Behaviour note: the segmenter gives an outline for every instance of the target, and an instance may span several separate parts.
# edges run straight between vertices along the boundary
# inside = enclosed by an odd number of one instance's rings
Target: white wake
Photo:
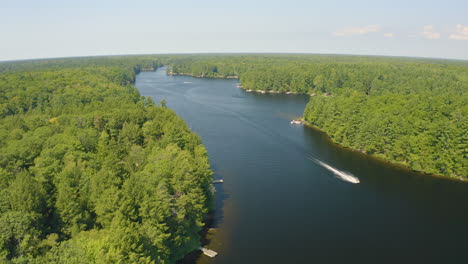
[[[336,176],[340,179],[351,183],[356,184],[360,183],[359,179],[351,174],[337,169],[319,160],[314,158],[310,158],[310,159],[318,164],[323,167],[332,172]]]

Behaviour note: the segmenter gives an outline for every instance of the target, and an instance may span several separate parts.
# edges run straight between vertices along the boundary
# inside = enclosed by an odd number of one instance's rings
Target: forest
[[[311,95],[310,100],[304,112],[304,122],[327,133],[334,142],[346,147],[422,172],[462,179],[468,178],[468,95],[468,62],[464,61],[387,57],[328,55],[283,55],[279,54],[249,55],[210,55],[173,59],[171,66],[168,70],[169,74],[183,74],[198,77],[239,78],[243,89],[270,92],[291,92]]]
[[[200,245],[200,231],[213,202],[212,175],[206,151],[201,141],[174,112],[166,107],[165,102],[155,103],[152,98],[142,97],[133,85],[135,74],[142,70],[152,70],[167,62],[168,58],[149,56],[133,57],[102,57],[9,62],[0,63],[0,263],[174,263]]]
[[[304,112],[305,122],[324,131],[338,144],[423,172],[463,179],[467,178],[468,144],[468,97],[468,63],[463,61],[328,55],[226,55],[161,55],[99,57],[0,62],[0,263],[174,263],[200,245],[200,231],[213,203],[212,175],[206,151],[201,141],[173,111],[167,108],[163,97],[158,104],[152,98],[142,97],[133,85],[137,73],[167,65],[169,74],[186,74],[198,77],[239,78],[244,89],[310,94],[310,100]]]

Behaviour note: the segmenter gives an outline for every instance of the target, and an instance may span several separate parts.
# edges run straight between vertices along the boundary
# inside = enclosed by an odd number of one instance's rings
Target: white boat
[[[294,124],[301,124],[302,122],[298,120],[293,120],[289,123]]]

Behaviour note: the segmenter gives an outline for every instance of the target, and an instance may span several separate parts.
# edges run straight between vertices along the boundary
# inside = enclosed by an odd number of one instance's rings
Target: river
[[[238,80],[195,78],[188,76],[167,76],[164,67],[155,72],[143,72],[138,74],[135,85],[143,96],[152,96],[156,102],[166,100],[169,107],[185,120],[191,129],[200,135],[208,151],[215,178],[223,179],[224,183],[216,185],[216,209],[213,227],[207,234],[207,247],[220,253],[214,259],[200,254],[193,262],[218,264],[269,263],[465,263],[468,259],[468,184],[441,178],[431,177],[410,171],[370,158],[363,154],[341,148],[330,142],[323,133],[301,125],[290,124],[291,120],[301,116],[308,100],[308,96],[248,93],[236,87]],[[354,184],[341,178],[333,169],[358,178],[360,183]]]

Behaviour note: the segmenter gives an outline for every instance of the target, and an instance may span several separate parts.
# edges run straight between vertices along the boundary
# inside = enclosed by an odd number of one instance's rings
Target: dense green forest
[[[174,112],[166,107],[164,101],[157,105],[151,98],[142,97],[132,84],[138,72],[170,64],[170,74],[187,74],[200,77],[239,78],[244,89],[302,93],[312,95],[303,115],[306,122],[325,131],[336,143],[424,172],[460,178],[468,177],[468,103],[468,63],[461,61],[350,56],[298,55],[186,55],[152,56],[148,55],[21,61],[0,63],[0,263],[173,263],[198,246],[204,218],[213,202],[210,168],[206,152],[200,140]]]
[[[140,56],[43,60],[0,63],[0,263],[173,263],[200,245],[199,232],[203,225],[203,220],[212,204],[211,172],[206,151],[200,140],[174,112],[166,107],[164,101],[156,105],[151,98],[141,97],[137,89],[131,85],[140,70],[150,70],[168,62],[168,57]]]
[[[361,56],[315,55],[234,55],[232,56],[207,56],[180,58],[173,59],[169,74],[185,74],[201,77],[216,77],[220,78],[239,77],[244,89],[253,90],[302,93],[312,95],[304,113],[304,118],[307,123],[324,131],[337,143],[419,171],[434,174],[466,179],[468,175],[468,96],[468,62],[462,61]]]

